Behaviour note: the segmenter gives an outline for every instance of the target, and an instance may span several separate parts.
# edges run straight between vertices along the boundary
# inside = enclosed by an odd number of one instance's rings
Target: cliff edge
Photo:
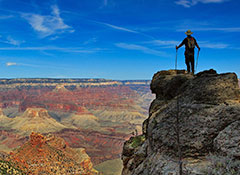
[[[233,173],[238,174],[240,170],[239,164],[240,154],[240,91],[238,83],[238,79],[235,73],[219,74],[213,69],[201,72],[193,76],[187,73],[183,70],[173,70],[157,72],[153,77],[151,84],[152,93],[156,94],[156,99],[151,103],[148,119],[143,122],[143,135],[133,137],[126,141],[123,148],[122,158],[124,166],[122,173],[124,175],[178,175],[178,163],[179,159],[177,139],[177,133],[179,133],[184,175],[189,174],[193,175],[210,174],[217,174],[217,171],[225,171],[227,169]],[[179,123],[177,127],[176,117],[178,112],[179,118]],[[224,164],[224,161],[233,163],[231,164]],[[215,166],[220,166],[214,170]]]

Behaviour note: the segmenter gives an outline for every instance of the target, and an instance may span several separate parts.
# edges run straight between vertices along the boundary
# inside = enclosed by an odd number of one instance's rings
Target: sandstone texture
[[[135,144],[137,137],[132,138],[124,144],[122,158],[124,164],[123,175],[178,175],[178,155],[177,133],[179,133],[183,165],[183,174],[199,175],[204,174],[204,171],[212,164],[208,158],[211,155],[217,155],[226,156],[230,155],[236,160],[240,158],[240,93],[237,76],[233,73],[217,74],[216,70],[210,70],[201,72],[195,75],[188,74],[183,70],[173,70],[157,72],[153,77],[151,84],[151,91],[156,94],[156,98],[152,103],[149,110],[149,118],[143,122],[143,136],[146,139],[141,139]],[[177,124],[177,113],[179,117],[179,124]]]

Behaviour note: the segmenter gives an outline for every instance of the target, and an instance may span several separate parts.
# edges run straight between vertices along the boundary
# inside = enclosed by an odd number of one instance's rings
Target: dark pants
[[[189,74],[190,72],[190,66],[191,68],[191,72],[194,73],[194,53],[185,53],[185,62],[187,66],[187,70]]]

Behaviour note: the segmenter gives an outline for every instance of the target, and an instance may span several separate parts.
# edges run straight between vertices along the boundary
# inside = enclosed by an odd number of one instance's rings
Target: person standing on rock
[[[190,31],[192,30],[189,30],[184,33],[188,36],[182,41],[182,43],[178,46],[176,46],[176,50],[184,45],[185,45],[185,62],[187,66],[187,70],[189,74],[191,71],[194,75],[194,52],[195,46],[197,47],[200,52],[200,48],[195,38],[191,36],[194,33]],[[190,68],[191,66],[191,70],[190,72]]]

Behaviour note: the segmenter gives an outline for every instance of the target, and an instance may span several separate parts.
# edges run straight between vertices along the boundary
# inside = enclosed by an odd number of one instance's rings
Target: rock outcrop
[[[66,127],[58,122],[54,119],[50,117],[47,110],[42,108],[27,108],[25,112],[20,116],[18,116],[12,120],[10,124],[7,124],[7,126],[18,131],[22,134],[25,135],[29,135],[32,131],[37,132],[43,133],[54,132],[59,131],[65,128],[67,128]]]
[[[21,169],[24,173],[29,174],[64,174],[69,175],[74,174],[91,175],[95,175],[99,174],[93,167],[90,157],[86,154],[85,149],[81,148],[76,150],[69,147],[63,139],[50,134],[46,136],[33,132],[30,136],[29,141],[24,144],[13,152],[11,152],[9,158],[6,160],[13,163]]]
[[[54,88],[53,92],[66,92],[69,90],[65,88],[64,84],[59,84],[61,85],[57,85],[55,89]]]
[[[70,129],[73,126],[77,128],[85,129],[90,128],[90,129],[94,128],[96,130],[100,130],[100,124],[98,122],[99,119],[86,109],[87,108],[82,107],[82,111],[71,115],[67,117],[62,120],[61,121],[62,124],[69,127]]]
[[[181,70],[176,71],[172,70],[168,71],[161,71],[155,74],[151,83],[151,91],[156,94],[156,98],[152,103],[149,110],[149,118],[143,122],[143,135],[133,138],[125,142],[122,155],[124,166],[122,175],[166,175],[170,174],[174,175],[178,174],[179,148],[177,140],[177,135],[179,134],[184,174],[198,175],[203,174],[205,170],[211,166],[211,161],[207,158],[211,155],[222,156],[232,155],[234,159],[240,159],[240,139],[239,135],[240,129],[240,93],[237,76],[233,73],[218,74],[212,69],[207,71],[201,72],[193,76]],[[177,125],[177,113],[179,117],[179,122]],[[137,138],[144,137],[144,139]]]

